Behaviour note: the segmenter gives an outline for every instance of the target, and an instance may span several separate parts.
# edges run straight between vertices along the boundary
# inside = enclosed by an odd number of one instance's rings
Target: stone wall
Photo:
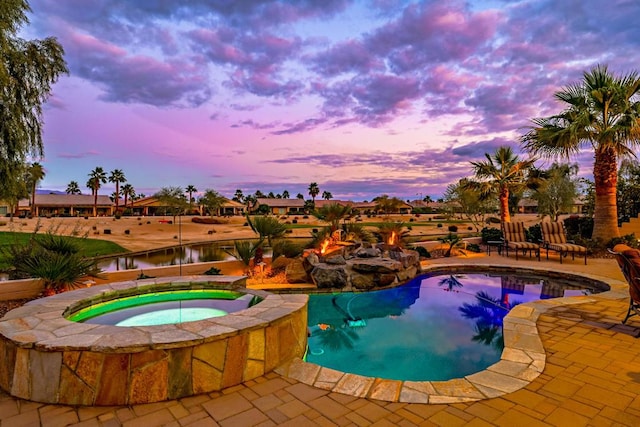
[[[0,320],[0,388],[16,397],[46,403],[77,405],[125,405],[156,402],[220,390],[261,376],[288,361],[305,353],[307,334],[307,295],[276,295],[242,288],[243,292],[263,296],[264,300],[250,308],[224,316],[179,324],[139,327],[122,327],[84,324],[68,321],[62,315],[66,308],[80,300],[95,297],[96,292],[126,292],[133,287],[148,286],[155,281],[117,283],[65,293],[31,302],[10,312]],[[224,276],[206,277],[173,278],[173,280],[196,282],[226,281]]]

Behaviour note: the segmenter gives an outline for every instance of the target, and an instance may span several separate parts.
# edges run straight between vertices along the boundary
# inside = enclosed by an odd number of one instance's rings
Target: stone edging
[[[402,381],[368,377],[342,372],[305,362],[298,358],[276,369],[277,373],[321,389],[354,396],[392,402],[441,404],[450,403],[469,402],[502,396],[525,387],[541,374],[545,366],[546,356],[538,331],[536,323],[540,315],[552,308],[565,305],[595,302],[599,299],[619,299],[628,297],[627,284],[617,280],[585,274],[562,272],[566,276],[581,277],[605,283],[610,286],[610,290],[599,294],[584,296],[567,297],[535,301],[519,305],[510,311],[504,319],[504,332],[505,347],[501,356],[501,360],[484,370],[461,378],[444,381]],[[515,267],[511,265],[493,265],[489,266],[472,266],[481,272],[523,270],[537,273],[549,273],[546,269],[531,267]],[[422,274],[444,269],[466,271],[471,267],[467,264],[439,264],[423,270]]]

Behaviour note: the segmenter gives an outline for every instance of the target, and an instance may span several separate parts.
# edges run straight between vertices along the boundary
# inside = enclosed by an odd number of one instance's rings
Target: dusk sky
[[[383,193],[409,200],[422,196],[440,197],[448,184],[471,174],[471,162],[505,144],[520,152],[518,140],[532,119],[561,111],[552,93],[580,80],[583,72],[600,63],[621,74],[640,68],[640,3],[636,0],[473,0],[469,1],[321,0],[280,1],[252,0],[31,0],[31,24],[21,32],[24,38],[55,36],[64,47],[70,75],[61,77],[45,110],[45,178],[40,188],[63,191],[71,180],[78,181],[85,195],[88,173],[98,165],[109,171],[120,168],[138,193],[150,195],[162,187],[195,185],[201,193],[209,187],[231,198],[238,187],[247,195],[256,191],[307,195],[309,183],[316,182],[337,199],[368,200]],[[585,151],[578,159],[581,175],[591,175],[592,153]],[[111,194],[116,186],[105,184],[99,194]]]

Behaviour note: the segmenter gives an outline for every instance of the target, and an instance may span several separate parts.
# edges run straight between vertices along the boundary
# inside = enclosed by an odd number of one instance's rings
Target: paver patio
[[[640,318],[632,318],[625,327],[620,322],[627,310],[628,299],[624,296],[613,298],[594,296],[595,302],[553,307],[538,318],[537,325],[547,358],[543,373],[520,390],[499,397],[470,403],[440,404],[393,403],[355,397],[320,389],[271,373],[250,382],[214,393],[158,403],[125,407],[75,407],[40,404],[17,399],[0,392],[0,427],[27,426],[152,426],[156,425],[179,426],[335,426],[411,426],[416,425],[467,426],[579,426],[640,425],[640,327]],[[535,267],[586,273],[619,281],[623,279],[614,259],[590,259],[587,267],[577,260],[560,265],[556,259],[541,262],[520,259],[516,265],[530,265]],[[473,263],[516,264],[515,260],[496,255],[473,258]],[[451,260],[435,260],[431,262],[447,262]]]

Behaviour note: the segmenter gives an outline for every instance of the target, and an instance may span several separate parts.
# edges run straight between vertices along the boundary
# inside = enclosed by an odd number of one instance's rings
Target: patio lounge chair
[[[518,259],[518,250],[522,251],[524,255],[528,250],[530,258],[534,252],[538,260],[540,260],[540,247],[538,244],[526,241],[526,236],[524,224],[523,222],[505,222],[503,225],[503,232],[505,244],[506,255],[509,256],[509,249],[515,250],[516,260]]]
[[[546,250],[546,255],[548,260],[550,250],[558,252],[560,256],[560,263],[562,263],[562,259],[570,253],[572,255],[572,259],[575,259],[575,254],[584,255],[584,264],[587,265],[587,248],[576,244],[567,240],[563,225],[561,222],[542,222],[541,226],[543,241],[543,245]]]
[[[628,312],[622,323],[625,324],[630,317],[635,315],[640,314],[640,250],[632,248],[624,244],[617,244],[611,252],[614,254],[624,276],[629,284],[629,290],[630,298]]]

